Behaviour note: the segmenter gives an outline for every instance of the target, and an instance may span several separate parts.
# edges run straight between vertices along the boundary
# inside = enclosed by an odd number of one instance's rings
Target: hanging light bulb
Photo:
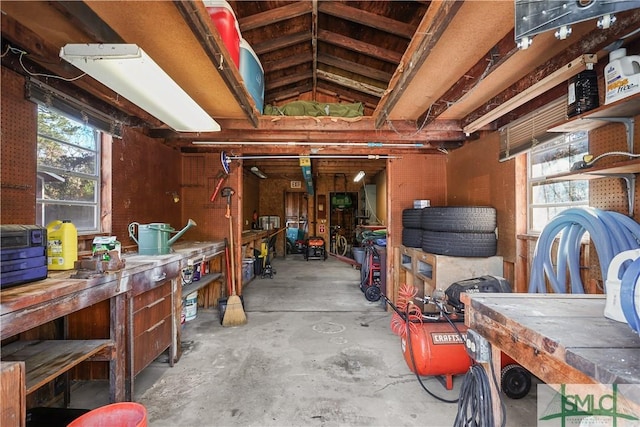
[[[358,172],[354,178],[353,182],[358,182],[364,178],[365,174],[366,173],[362,170]]]

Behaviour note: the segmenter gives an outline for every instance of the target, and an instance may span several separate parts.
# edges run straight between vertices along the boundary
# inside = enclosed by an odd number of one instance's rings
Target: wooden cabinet
[[[172,282],[168,280],[159,286],[134,297],[132,301],[132,323],[133,375],[135,376],[161,354],[173,345],[172,334],[172,325],[173,319],[172,312]]]
[[[433,254],[425,252],[420,249],[400,246],[399,253],[400,261],[399,282],[413,285],[417,290],[417,297],[431,296],[434,290],[439,289],[446,290],[452,283],[486,275],[503,276],[503,259],[499,256],[478,258],[474,257],[455,257]]]

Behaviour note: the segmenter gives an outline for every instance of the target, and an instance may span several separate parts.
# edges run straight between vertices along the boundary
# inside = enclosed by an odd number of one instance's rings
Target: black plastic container
[[[591,68],[577,74],[568,80],[568,97],[567,116],[571,117],[579,115],[596,108],[599,107],[598,84],[596,71]]]

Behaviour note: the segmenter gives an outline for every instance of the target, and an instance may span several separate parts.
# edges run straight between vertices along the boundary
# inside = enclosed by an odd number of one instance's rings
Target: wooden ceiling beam
[[[124,40],[114,31],[92,10],[82,1],[75,1],[67,2],[59,1],[57,2],[51,2],[51,6],[56,9],[66,17],[75,27],[80,29],[91,37],[95,42],[104,43],[124,43]]]
[[[249,120],[256,126],[258,122],[256,111],[248,101],[245,89],[236,85],[237,81],[237,77],[232,67],[223,66],[223,57],[219,52],[227,50],[220,35],[215,31],[211,31],[212,24],[209,15],[204,13],[202,4],[188,0],[174,0],[174,4],[197,39],[200,43],[205,53],[218,70],[221,77],[246,115]]]
[[[510,31],[497,45],[480,60],[459,80],[439,99],[434,102],[430,108],[419,117],[418,122],[429,122],[433,120],[449,108],[450,105],[462,102],[467,95],[473,91],[474,87],[506,61],[519,51],[514,43],[514,32]]]
[[[329,1],[324,1],[320,3],[319,12],[353,22],[408,39],[412,39],[415,29],[412,25],[369,12],[353,7],[348,6],[344,3]]]
[[[241,31],[247,31],[275,24],[276,23],[295,18],[312,12],[312,3],[305,1],[301,1],[269,10],[245,17],[239,18],[238,21]]]
[[[322,70],[317,70],[316,72],[317,78],[337,84],[337,85],[346,87],[350,89],[370,95],[379,97],[383,94],[385,89],[371,85],[333,73]]]
[[[464,2],[460,1],[445,1],[441,2],[432,2],[417,30],[403,58],[403,67],[399,68],[389,84],[389,90],[381,100],[374,114],[376,118],[376,127],[380,127],[387,120],[389,113],[404,95],[409,84],[415,77],[439,39],[447,28]]]
[[[320,29],[318,32],[318,40],[327,43],[369,56],[391,63],[395,65],[399,64],[402,58],[402,54],[393,50],[383,48],[379,46],[364,42],[326,30]]]
[[[258,43],[252,46],[255,53],[259,56],[271,52],[283,49],[302,43],[310,42],[312,39],[311,33],[307,31],[304,31],[293,34],[280,36],[264,42]]]
[[[241,142],[246,141],[250,142],[281,143],[286,146],[289,140],[297,143],[316,142],[349,146],[348,143],[382,143],[386,144],[399,143],[411,143],[422,144],[437,143],[445,141],[453,141],[462,142],[466,140],[464,133],[460,131],[445,131],[415,130],[404,133],[396,129],[380,130],[353,130],[331,131],[327,129],[288,130],[280,129],[276,132],[277,126],[273,126],[269,129],[239,130],[237,129],[203,133],[181,133],[177,135],[167,132],[155,132],[150,135],[162,138],[170,145],[191,145],[191,141],[216,141],[216,144],[228,142]]]
[[[339,94],[333,90],[328,89],[323,87],[318,87],[318,92],[329,96],[333,98],[338,102],[346,102],[351,103],[360,102],[364,104],[365,109],[368,108],[373,111],[377,102],[378,98],[374,97],[369,97],[375,101],[373,102],[367,102],[365,97],[360,97],[356,99],[348,94],[347,91],[343,91]],[[360,93],[356,95],[361,95]]]
[[[304,54],[297,54],[288,56],[282,59],[266,61],[262,64],[265,69],[265,73],[273,73],[273,72],[295,67],[307,63],[312,62],[313,58],[312,54],[302,53]]]
[[[361,76],[380,81],[380,82],[384,82],[385,88],[392,75],[392,74],[376,68],[369,67],[334,56],[325,54],[318,54],[318,62],[323,64],[357,74]]]
[[[312,89],[311,82],[309,81],[298,85],[290,87],[281,88],[280,90],[270,91],[266,94],[265,100],[267,103],[271,103],[280,102],[291,99],[294,100],[293,98],[298,99],[300,95],[311,91]]]
[[[306,130],[313,129],[340,132],[341,131],[375,131],[373,117],[365,116],[357,118],[323,117],[301,117],[279,116],[260,116],[258,129],[275,131],[280,130]],[[462,128],[458,120],[448,120],[438,119],[422,127],[418,126],[415,121],[401,120],[389,121],[382,131],[389,130],[395,130],[401,133],[416,133],[420,130],[429,131],[452,131],[461,132]],[[254,130],[252,126],[242,119],[220,119],[220,124],[223,129]],[[157,132],[154,137],[162,137],[171,138],[174,133],[178,137],[184,135],[173,132],[166,132],[161,134]],[[192,138],[194,134],[186,134],[187,137]]]
[[[301,82],[307,80],[309,80],[313,78],[311,69],[305,72],[293,75],[287,76],[277,79],[271,79],[267,81],[266,80],[265,89],[269,91],[277,88]]]
[[[312,34],[312,75],[313,73],[312,82],[312,99],[315,100],[317,99],[317,86],[318,78],[317,74],[318,70],[318,26],[319,28],[318,19],[318,0],[312,0]]]
[[[323,90],[325,94],[333,96],[338,101],[343,98],[350,99],[354,102],[361,102],[367,106],[375,108],[379,100],[379,97],[370,95],[366,93],[356,91],[344,86],[340,86],[327,80],[320,80],[318,83],[318,90]]]

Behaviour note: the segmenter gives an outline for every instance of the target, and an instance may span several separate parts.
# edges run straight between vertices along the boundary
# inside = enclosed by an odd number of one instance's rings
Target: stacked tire
[[[409,247],[419,248],[428,253],[458,257],[486,257],[495,256],[497,249],[497,237],[495,231],[497,226],[496,211],[493,207],[473,206],[452,206],[450,207],[431,207],[420,209],[404,209],[403,214],[403,222],[402,245]]]
[[[496,255],[497,247],[497,237],[495,232],[497,226],[496,211],[493,207],[470,206],[452,206],[450,207],[432,207],[424,209],[421,216],[422,236],[422,250],[429,253],[459,257],[490,257]]]
[[[402,224],[403,227],[402,232],[402,245],[406,247],[417,248],[422,248],[422,213],[423,209],[403,209]]]

